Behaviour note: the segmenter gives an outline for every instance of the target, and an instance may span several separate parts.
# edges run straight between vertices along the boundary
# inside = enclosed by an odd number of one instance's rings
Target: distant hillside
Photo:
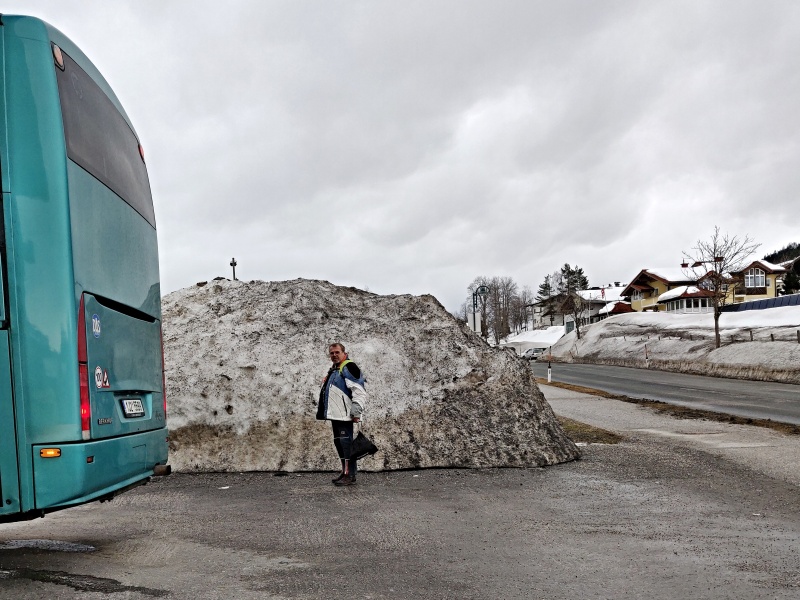
[[[800,256],[800,243],[791,243],[782,249],[772,253],[763,257],[765,260],[774,264],[778,264]]]

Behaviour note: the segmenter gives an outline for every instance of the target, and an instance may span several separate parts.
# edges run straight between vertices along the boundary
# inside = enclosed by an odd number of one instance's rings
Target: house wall
[[[654,305],[659,310],[663,310],[663,308],[655,304],[659,296],[670,289],[668,285],[660,281],[655,280],[649,282],[649,285],[654,288],[653,291],[643,292],[643,298],[640,300],[631,299],[631,305],[634,310],[640,312],[644,311],[646,309],[653,310]]]
[[[690,313],[702,313],[713,312],[714,308],[709,299],[705,298],[680,298],[663,303],[663,310],[673,313],[685,314]]]
[[[744,300],[737,299],[737,301],[750,301],[777,297],[777,280],[779,276],[778,274],[766,274],[765,277],[767,285],[762,288],[744,288],[743,283],[741,289],[745,290]]]
[[[745,302],[774,298],[778,297],[778,280],[785,275],[781,273],[769,273],[765,272],[766,286],[759,288],[745,288],[743,281],[735,286],[729,286],[725,304],[730,305]],[[644,281],[654,289],[649,292],[643,292],[642,298],[638,299],[631,297],[631,306],[634,311],[641,312],[645,310],[652,310],[665,311],[665,306],[655,304],[660,295],[680,285],[686,285],[685,282],[677,283],[670,285],[659,280],[647,280],[645,275],[637,281]]]
[[[551,314],[543,314],[547,311],[542,306],[538,305],[532,305],[533,325],[533,329],[544,327],[548,327],[552,325],[564,325],[564,319],[563,315],[554,314],[552,324],[550,318]]]
[[[733,285],[729,290],[728,296],[726,300],[726,304],[734,304],[778,297],[778,279],[784,274],[770,274],[765,274],[766,286],[758,288],[745,288],[744,282],[740,282],[733,291]]]

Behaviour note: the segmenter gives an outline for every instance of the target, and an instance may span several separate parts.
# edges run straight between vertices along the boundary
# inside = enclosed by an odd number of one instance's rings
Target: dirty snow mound
[[[382,451],[359,464],[364,469],[395,469],[421,467],[541,466],[576,459],[580,453],[558,424],[526,365],[510,351],[493,349],[456,322],[432,296],[382,296],[321,281],[249,282],[219,280],[170,293],[162,300],[172,466],[179,471],[281,470],[290,471],[338,469],[329,424],[314,420],[320,384],[329,367],[327,345],[340,340],[367,377],[368,401],[365,428]]]
[[[720,316],[721,347],[716,349],[713,314],[630,313],[609,318],[581,329],[581,339],[573,331],[561,338],[550,350],[554,361],[606,364],[726,377],[800,384],[800,370],[796,367],[800,362],[800,305],[767,309],[726,313]]]

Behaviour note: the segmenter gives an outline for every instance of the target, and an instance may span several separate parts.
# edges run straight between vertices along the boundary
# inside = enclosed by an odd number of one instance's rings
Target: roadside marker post
[[[548,362],[547,381],[549,383],[553,382],[552,381],[551,374],[551,364],[552,363]]]

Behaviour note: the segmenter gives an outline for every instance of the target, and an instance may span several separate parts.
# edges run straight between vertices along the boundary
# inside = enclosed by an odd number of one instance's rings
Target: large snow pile
[[[170,293],[162,301],[172,466],[177,470],[282,470],[289,471],[338,469],[329,423],[315,421],[316,406],[321,382],[329,367],[327,344],[340,340],[367,377],[368,401],[366,430],[382,451],[360,465],[367,469],[395,469],[421,467],[541,466],[576,459],[580,453],[560,427],[524,363],[511,351],[492,348],[455,321],[432,296],[381,296],[320,281],[250,282],[220,280]]]
[[[630,313],[613,317],[582,328],[580,340],[574,331],[562,338],[551,350],[553,359],[568,362],[586,362],[650,368],[708,375],[792,383],[800,383],[800,305],[767,309],[725,313],[720,316],[721,348],[715,348],[713,314]]]

